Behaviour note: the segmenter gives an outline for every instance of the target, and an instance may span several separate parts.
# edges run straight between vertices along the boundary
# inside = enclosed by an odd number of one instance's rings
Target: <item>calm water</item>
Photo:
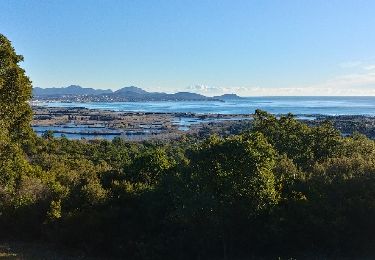
[[[315,117],[304,117],[304,115],[314,115],[318,114],[329,115],[366,115],[375,116],[375,97],[252,97],[239,100],[233,100],[224,102],[208,101],[193,101],[175,102],[171,101],[157,102],[127,102],[105,103],[62,103],[58,102],[48,103],[40,103],[41,106],[56,107],[83,107],[91,109],[98,109],[129,112],[162,112],[169,113],[178,112],[204,114],[208,113],[217,114],[249,114],[254,112],[258,108],[274,114],[285,114],[290,112],[299,116],[299,118],[313,119]],[[35,126],[34,130],[40,135],[47,130],[53,130],[55,136],[59,137],[63,135],[70,139],[99,139],[97,138],[112,139],[122,133],[113,129],[99,128],[91,128],[75,126],[73,131],[69,126],[47,127]],[[201,123],[203,119],[188,117],[178,117],[173,123],[179,126],[179,130],[188,130],[191,125]],[[122,134],[122,137],[132,140],[148,137],[146,131],[144,136],[130,133]],[[108,135],[102,132],[111,132]]]
[[[43,106],[56,107],[83,107],[93,109],[102,109],[118,111],[139,112],[189,112],[201,114],[209,113],[222,114],[246,114],[253,113],[257,108],[276,114],[284,114],[290,112],[297,115],[309,115],[313,114],[334,115],[368,115],[375,116],[375,97],[252,97],[239,100],[233,100],[224,102],[214,101],[184,101],[140,102],[126,102],[104,103],[61,103],[57,102],[49,103],[39,103]]]

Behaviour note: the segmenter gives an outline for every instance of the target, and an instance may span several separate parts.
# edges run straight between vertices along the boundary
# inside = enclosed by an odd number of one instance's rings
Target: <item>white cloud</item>
[[[339,66],[340,67],[344,69],[351,69],[370,70],[375,70],[375,63],[374,65],[375,60],[373,58],[369,58],[369,59],[364,60],[348,61],[340,63]]]
[[[363,73],[349,74],[342,75],[320,83],[302,86],[282,87],[238,87],[234,86],[222,87],[215,87],[204,85],[197,85],[189,87],[188,91],[195,92],[210,96],[219,95],[229,93],[234,93],[243,96],[375,96],[375,70],[369,70]]]
[[[338,65],[342,68],[353,68],[361,66],[364,63],[361,61],[345,61],[347,62],[343,62]]]
[[[230,94],[235,93],[241,95],[246,95],[248,94],[251,88],[245,87],[219,87],[204,85],[195,85],[187,88],[188,91],[196,92],[202,94],[210,96],[226,94]]]
[[[262,92],[266,95],[308,95],[325,96],[323,95],[332,96],[375,96],[375,71],[370,71],[366,73],[362,73],[342,75],[332,79],[326,81],[321,83],[298,87],[280,88],[264,88]]]
[[[304,87],[292,87],[288,88],[259,88],[249,89],[248,93],[242,96],[375,96],[375,89],[350,89],[328,88]]]
[[[272,88],[268,89],[272,94],[278,93],[282,95],[287,95],[291,94],[296,95],[324,95],[335,96],[333,95],[342,96],[375,96],[375,71],[370,71],[366,73],[362,73],[342,75],[324,82],[300,87],[280,88]]]
[[[370,64],[372,65],[368,65],[364,66],[364,69],[367,70],[375,70],[375,64]]]
[[[188,89],[190,91],[195,91],[201,93],[211,93],[220,92],[221,90],[221,88],[214,87],[206,85],[198,84],[199,85],[189,86]]]
[[[221,87],[202,85],[189,86],[188,91],[195,92],[210,96],[230,93],[234,93],[243,96],[375,96],[375,64],[363,61],[352,61],[340,64],[341,67],[352,68],[359,72],[341,75],[335,77],[319,83],[301,86],[281,87],[277,87],[241,86],[229,86]]]

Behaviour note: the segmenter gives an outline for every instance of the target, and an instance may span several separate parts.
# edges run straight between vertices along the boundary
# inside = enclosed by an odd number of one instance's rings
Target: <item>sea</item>
[[[318,115],[361,115],[375,117],[375,97],[250,97],[223,101],[169,101],[135,102],[113,102],[109,103],[105,102],[81,103],[77,102],[68,103],[58,102],[34,102],[33,105],[49,107],[79,107],[91,109],[119,111],[124,112],[177,113],[212,114],[239,115],[252,114],[257,109],[261,109],[276,115],[291,113],[297,116],[297,118],[309,120],[313,119]],[[84,126],[77,126],[66,125],[62,126],[33,126],[34,131],[41,136],[45,131],[49,130],[53,131],[55,137],[59,137],[64,136],[70,139],[104,139],[111,140],[122,133],[118,130],[103,128],[99,129],[95,128],[88,128]],[[187,131],[192,124],[199,124],[207,120],[196,117],[190,117],[178,116],[174,123],[183,131]],[[122,137],[131,140],[147,139],[151,136],[145,132],[142,136],[130,134],[122,135]]]
[[[283,114],[292,113],[296,115],[358,115],[375,116],[375,96],[367,97],[301,97],[282,96],[284,97],[250,97],[223,101],[161,101],[139,102],[116,102],[106,103],[102,102],[84,103],[40,102],[37,105],[51,107],[82,107],[92,109],[97,109],[130,112],[147,112],[170,113],[180,112],[185,113],[208,114],[251,114],[257,109],[261,109],[273,114]]]

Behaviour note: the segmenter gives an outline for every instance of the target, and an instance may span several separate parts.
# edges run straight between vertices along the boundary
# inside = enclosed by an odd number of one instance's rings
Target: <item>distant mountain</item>
[[[205,96],[200,94],[187,92],[180,92],[170,95],[177,99],[181,99],[198,100],[202,100],[211,99],[213,98],[207,97]]]
[[[123,95],[130,94],[148,94],[148,92],[138,87],[132,86],[128,87],[125,87],[118,90],[113,93],[115,94],[119,94]]]
[[[132,86],[130,87],[126,87],[113,92],[110,96],[116,99],[120,99],[126,101],[170,101],[174,100],[178,101],[189,100],[212,100],[212,98],[204,96],[199,94],[187,92],[179,92],[174,94],[170,94],[162,92],[148,92],[142,89],[137,87]]]
[[[174,94],[170,94],[161,92],[149,92],[134,86],[125,87],[115,91],[109,90],[102,90],[90,88],[85,88],[75,85],[71,85],[71,86],[59,88],[34,88],[33,93],[34,99],[41,100],[49,100],[67,102],[119,102],[134,101],[132,102],[141,101],[211,101],[215,100],[236,99],[241,98],[234,94],[229,94],[216,97],[207,97],[200,94],[188,92],[179,92]]]
[[[222,100],[226,101],[224,100],[234,100],[243,99],[243,97],[241,97],[235,94],[224,94],[220,96],[214,96],[213,98]]]
[[[138,87],[132,86],[128,87],[125,87],[118,90],[112,93],[111,97],[117,98],[126,99],[126,101],[135,101],[142,100],[149,96],[151,94],[150,93]]]
[[[80,86],[76,85],[71,85],[67,87],[57,88],[38,88],[40,87],[33,88],[33,95],[36,97],[40,97],[44,96],[45,97],[49,96],[50,97],[56,97],[64,95],[96,95],[107,94],[112,93],[112,91],[108,89],[108,90],[95,89],[91,88],[84,88]]]

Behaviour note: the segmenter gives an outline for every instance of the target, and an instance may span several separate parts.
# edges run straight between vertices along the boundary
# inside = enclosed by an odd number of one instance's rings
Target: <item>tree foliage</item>
[[[121,139],[86,141],[74,141],[63,138],[55,138],[49,133],[25,146],[25,140],[30,137],[30,106],[26,103],[31,93],[30,82],[18,64],[22,59],[16,55],[8,40],[4,36],[0,37],[0,239],[20,239],[43,240],[71,248],[80,248],[100,256],[136,259],[242,259],[263,257],[276,258],[341,258],[345,256],[373,258],[375,238],[375,142],[361,135],[344,137],[327,122],[311,128],[290,114],[279,118],[259,110],[255,113],[253,127],[245,132],[227,137],[210,136],[202,140],[193,139],[165,144],[148,142],[142,143],[128,143]]]
[[[4,35],[0,34],[0,121],[2,121],[2,128],[7,130],[13,141],[23,141],[29,138],[31,131],[30,124],[32,113],[32,111],[28,103],[27,103],[31,97],[32,93],[32,87],[31,82],[19,64],[23,59],[22,55],[17,55],[9,40]]]

